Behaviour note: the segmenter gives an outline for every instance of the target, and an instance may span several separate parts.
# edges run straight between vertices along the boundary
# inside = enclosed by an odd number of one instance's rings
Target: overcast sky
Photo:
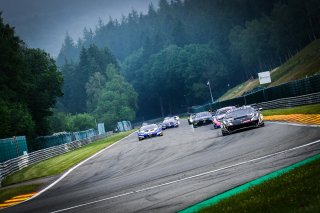
[[[97,24],[99,17],[106,23],[111,15],[112,18],[119,18],[123,15],[127,15],[132,9],[134,9],[140,12],[146,13],[148,6],[151,2],[156,6],[158,5],[158,0],[0,0],[0,10],[5,23],[7,23],[15,27],[17,35],[30,47],[34,47],[43,49],[50,53],[53,57],[57,56],[61,47],[62,43],[67,32],[76,40],[82,33],[84,27],[90,28],[94,29]]]

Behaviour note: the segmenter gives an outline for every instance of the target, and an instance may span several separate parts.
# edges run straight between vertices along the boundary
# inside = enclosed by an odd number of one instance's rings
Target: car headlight
[[[234,119],[233,118],[229,118],[225,120],[229,123],[233,122]]]
[[[259,114],[257,113],[253,113],[251,120],[251,121],[256,120],[258,120],[259,116]]]
[[[227,118],[229,119],[224,119],[223,118],[222,123],[225,123],[223,124],[229,126],[232,125],[234,124],[232,123],[234,119],[232,118]]]

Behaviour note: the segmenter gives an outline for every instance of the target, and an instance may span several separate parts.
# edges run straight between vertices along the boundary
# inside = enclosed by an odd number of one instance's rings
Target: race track
[[[320,127],[313,127],[297,126],[267,122],[265,127],[247,130],[223,137],[220,129],[214,130],[211,126],[204,126],[194,129],[188,125],[186,120],[182,120],[179,128],[164,130],[164,136],[138,141],[136,134],[132,135],[88,161],[76,169],[51,188],[39,196],[24,203],[3,210],[0,212],[52,212],[56,211],[67,212],[175,212],[266,174],[297,162],[313,155],[320,153],[320,143],[317,143],[291,150],[289,149],[320,140]]]

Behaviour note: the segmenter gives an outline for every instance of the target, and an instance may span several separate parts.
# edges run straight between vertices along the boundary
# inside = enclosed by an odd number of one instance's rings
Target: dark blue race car
[[[139,141],[143,139],[152,137],[157,136],[163,136],[162,127],[155,124],[151,124],[149,125],[143,126],[139,129],[138,133],[138,137]]]

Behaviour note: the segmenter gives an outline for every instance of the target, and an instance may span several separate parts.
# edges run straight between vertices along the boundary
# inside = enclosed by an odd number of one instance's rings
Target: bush
[[[66,118],[66,130],[69,131],[73,132],[76,131],[81,131],[93,128],[95,128],[96,124],[95,123],[95,118],[90,114],[84,113],[82,114],[72,115],[68,115]]]

